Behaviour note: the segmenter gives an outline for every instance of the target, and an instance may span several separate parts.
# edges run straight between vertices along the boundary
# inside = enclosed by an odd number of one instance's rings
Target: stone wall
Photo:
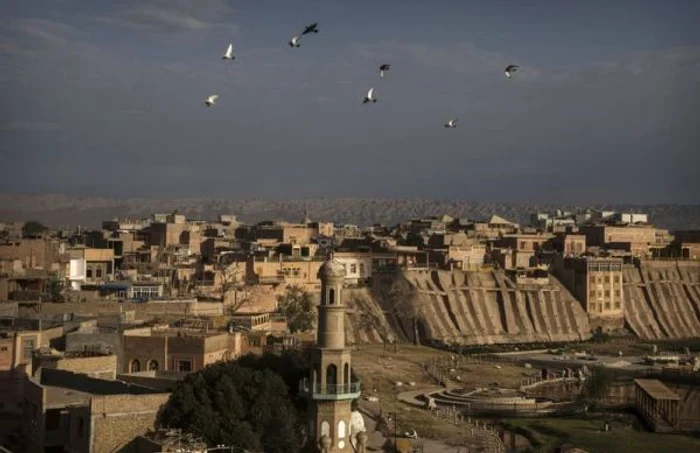
[[[223,312],[223,304],[216,302],[174,301],[164,301],[141,303],[119,303],[115,301],[95,301],[80,303],[73,302],[61,303],[42,303],[41,310],[44,315],[68,313],[74,313],[79,315],[100,316],[133,310],[137,319],[151,318],[155,316],[162,317],[205,316],[221,316]],[[20,308],[20,315],[28,313],[23,313],[24,308]]]
[[[700,337],[700,262],[686,261],[641,261],[634,265],[626,265],[623,269],[623,279],[626,305],[625,320],[627,327],[642,339],[666,339]]]

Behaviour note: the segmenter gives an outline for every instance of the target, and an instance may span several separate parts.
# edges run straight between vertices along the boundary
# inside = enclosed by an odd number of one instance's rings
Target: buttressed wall
[[[623,268],[623,279],[625,295],[625,324],[639,337],[645,339],[664,339],[700,337],[700,262],[682,261],[675,262],[641,261],[638,266],[628,265]]]
[[[374,288],[374,301],[359,302],[365,311],[371,305],[371,313],[378,313],[393,329],[393,333],[401,339],[412,340],[414,330],[413,313],[417,313],[420,341],[433,340],[447,343],[480,344],[563,341],[573,341],[591,338],[591,333],[587,315],[572,295],[553,276],[547,284],[518,285],[506,277],[502,271],[478,272],[455,270],[451,271],[435,270],[417,270],[404,272],[393,278],[390,284],[379,282]],[[374,314],[355,314],[351,319],[355,332],[345,332],[349,335],[370,337],[380,329],[368,327]],[[363,316],[364,325],[359,324]]]

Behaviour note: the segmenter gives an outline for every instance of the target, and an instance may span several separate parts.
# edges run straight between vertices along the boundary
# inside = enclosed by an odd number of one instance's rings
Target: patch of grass
[[[556,447],[565,442],[584,449],[590,453],[636,453],[640,452],[653,453],[696,451],[700,451],[700,439],[683,435],[657,434],[650,432],[634,430],[621,423],[611,422],[612,431],[603,432],[604,421],[600,419],[566,418],[547,418],[523,419],[508,419],[503,421],[503,426],[528,438],[533,444],[533,451],[547,453],[555,451]]]

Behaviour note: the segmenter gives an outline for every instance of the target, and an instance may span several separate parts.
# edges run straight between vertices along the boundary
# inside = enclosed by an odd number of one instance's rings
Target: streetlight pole
[[[398,453],[397,438],[398,423],[397,416],[397,411],[396,413],[395,411],[390,413],[393,415],[394,421],[394,453]]]

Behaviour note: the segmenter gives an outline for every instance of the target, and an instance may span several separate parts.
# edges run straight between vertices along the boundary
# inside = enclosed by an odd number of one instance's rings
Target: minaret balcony
[[[299,395],[316,400],[343,400],[360,398],[361,390],[361,383],[358,381],[345,384],[332,384],[324,385],[312,382],[307,377],[299,382]]]

